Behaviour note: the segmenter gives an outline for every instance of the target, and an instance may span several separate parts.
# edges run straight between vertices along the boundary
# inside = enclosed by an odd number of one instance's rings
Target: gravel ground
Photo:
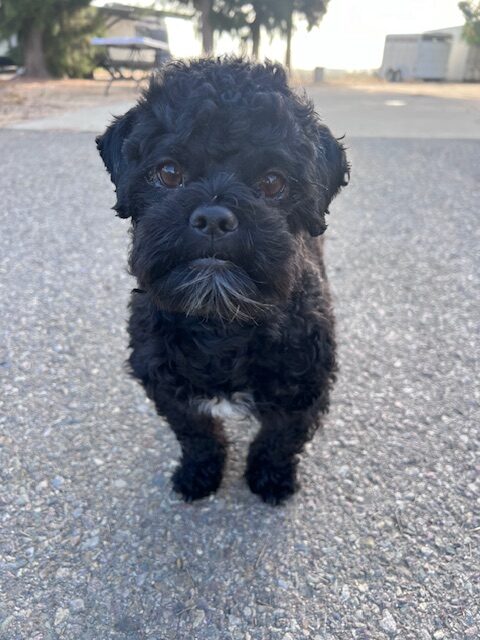
[[[216,497],[186,506],[171,493],[169,481],[178,453],[177,444],[140,389],[121,369],[126,355],[125,308],[131,281],[125,270],[127,226],[109,211],[114,196],[89,134],[0,131],[2,194],[0,248],[0,374],[2,381],[0,448],[0,638],[7,640],[144,640],[311,640],[364,639],[460,640],[479,638],[480,494],[478,361],[480,299],[478,202],[480,142],[351,139],[352,183],[333,206],[328,239],[328,264],[336,299],[342,371],[324,433],[310,445],[301,465],[303,490],[283,508],[265,506],[245,488],[242,475],[246,444],[254,425],[240,424],[230,430],[234,446],[226,480]]]

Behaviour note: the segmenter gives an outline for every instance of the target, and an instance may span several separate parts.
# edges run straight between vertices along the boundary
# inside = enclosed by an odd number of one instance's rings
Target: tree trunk
[[[260,36],[260,22],[256,15],[255,20],[251,24],[252,46],[252,56],[254,60],[257,60],[259,56]]]
[[[43,33],[42,29],[32,24],[25,30],[23,47],[24,53],[24,58],[25,76],[35,78],[46,78],[50,77],[47,67],[43,47]]]
[[[198,5],[200,9],[201,15],[202,43],[202,53],[205,55],[210,55],[213,51],[213,29],[210,16],[213,5],[213,0],[199,0]]]
[[[291,45],[293,30],[293,7],[292,10],[288,15],[287,20],[286,41],[287,39],[286,48],[285,65],[290,72],[291,70]]]

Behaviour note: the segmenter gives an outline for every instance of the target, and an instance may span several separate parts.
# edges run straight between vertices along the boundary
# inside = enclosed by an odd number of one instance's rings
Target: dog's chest
[[[221,326],[193,322],[177,326],[169,344],[173,345],[172,364],[177,374],[187,379],[193,386],[206,392],[210,395],[230,393],[247,389],[249,385],[250,343],[250,330],[239,330],[232,332]]]

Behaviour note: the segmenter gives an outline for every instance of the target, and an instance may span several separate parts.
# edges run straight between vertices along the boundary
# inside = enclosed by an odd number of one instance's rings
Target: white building
[[[8,56],[10,49],[16,46],[17,46],[18,42],[17,36],[14,35],[9,38],[10,39],[0,40],[0,57],[4,57]]]
[[[380,69],[380,75],[386,79],[394,81],[409,80],[441,80],[461,82],[466,81],[480,81],[480,47],[468,44],[462,37],[463,26],[425,32],[421,34],[389,35],[386,38],[382,65]]]

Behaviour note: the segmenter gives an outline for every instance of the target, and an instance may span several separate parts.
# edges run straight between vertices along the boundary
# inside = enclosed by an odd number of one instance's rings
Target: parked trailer
[[[454,82],[480,82],[480,46],[470,44],[463,38],[463,27],[459,26],[429,32],[435,34],[447,34],[451,35],[451,46],[446,75],[446,80]]]
[[[380,75],[390,81],[419,80],[445,80],[452,39],[451,34],[439,34],[425,33],[421,34],[389,35],[386,38],[382,65],[380,71]]]

